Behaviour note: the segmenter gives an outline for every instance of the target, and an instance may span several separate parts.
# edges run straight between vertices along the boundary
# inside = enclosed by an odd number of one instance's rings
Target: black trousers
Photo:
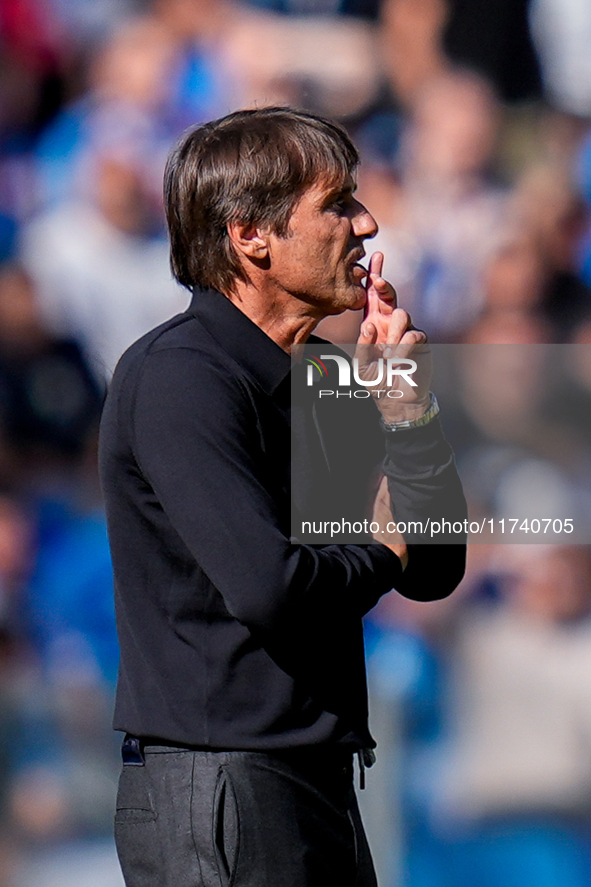
[[[333,752],[308,750],[281,753],[189,751],[154,745],[145,749],[145,764],[124,764],[120,779],[115,820],[116,846],[127,887],[334,887],[378,887],[354,792],[352,757]]]

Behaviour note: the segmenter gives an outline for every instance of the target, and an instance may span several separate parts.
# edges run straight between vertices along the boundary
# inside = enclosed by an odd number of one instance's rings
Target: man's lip
[[[360,260],[364,258],[366,254],[364,250],[358,250],[351,254],[348,260],[348,264],[360,264]],[[359,266],[362,267],[364,266]]]

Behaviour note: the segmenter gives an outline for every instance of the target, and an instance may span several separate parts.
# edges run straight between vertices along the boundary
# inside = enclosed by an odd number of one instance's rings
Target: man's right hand
[[[361,327],[355,355],[359,362],[359,375],[368,382],[368,387],[387,424],[420,418],[428,409],[430,404],[431,358],[426,346],[427,338],[425,332],[413,328],[410,316],[404,309],[397,307],[396,294],[392,286],[381,277],[383,253],[374,253],[370,259],[368,275],[366,317]],[[381,382],[375,385],[369,383],[378,377],[380,359],[386,362],[390,358],[407,358],[411,355],[418,365],[413,377],[416,387],[412,386],[401,376],[395,376],[389,385],[385,370]],[[390,396],[389,392],[403,391],[402,395]]]

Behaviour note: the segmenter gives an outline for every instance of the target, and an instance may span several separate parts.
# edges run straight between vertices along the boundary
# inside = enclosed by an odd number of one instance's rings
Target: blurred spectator
[[[88,59],[88,87],[82,97],[67,105],[43,134],[37,149],[40,198],[42,202],[53,202],[71,196],[79,182],[80,160],[93,145],[99,133],[107,128],[114,129],[114,138],[136,140],[145,146],[150,162],[151,187],[155,194],[160,193],[165,159],[172,144],[185,128],[215,116],[225,107],[228,100],[221,59],[216,55],[220,31],[231,25],[230,5],[224,2],[212,5],[211,0],[157,0],[151,13],[125,21],[104,40]]]
[[[151,150],[161,160],[166,148],[162,143],[164,135],[159,129],[158,117],[169,95],[174,47],[166,32],[152,22],[140,20],[128,24],[112,36],[89,61],[89,88],[83,96],[68,104],[44,132],[36,150],[39,192],[38,201],[42,204],[55,203],[72,196],[79,185],[81,158],[97,138],[96,130],[114,129],[115,139],[135,139],[149,145]]]
[[[543,278],[539,281],[537,297],[532,300],[546,316],[554,328],[553,341],[569,341],[576,325],[591,309],[591,290],[580,277],[577,266],[587,221],[586,206],[572,181],[573,177],[564,166],[551,165],[532,167],[517,182],[512,199],[513,211],[522,227],[524,239],[530,239],[532,254],[537,250],[539,268]],[[531,296],[536,296],[532,285]]]
[[[381,12],[382,24],[380,37],[385,68],[394,97],[405,109],[412,108],[416,95],[429,81],[444,70],[446,63],[441,43],[443,29],[447,15],[447,0],[383,0]]]
[[[27,498],[32,544],[26,577],[16,607],[20,634],[27,645],[28,656],[21,666],[17,684],[18,742],[12,751],[14,774],[8,792],[12,826],[18,843],[28,853],[42,847],[110,835],[118,764],[118,741],[109,727],[118,657],[114,615],[112,576],[105,521],[96,477],[96,422],[75,453],[65,447],[60,463],[54,462],[52,474],[40,477],[35,456],[30,473],[36,482],[29,485]]]
[[[482,311],[488,327],[488,341],[506,341],[501,329],[496,331],[502,338],[495,339],[491,321],[493,316],[499,319],[501,325],[508,326],[512,317],[516,336],[515,322],[518,316],[523,318],[523,328],[528,327],[528,315],[532,317],[529,328],[534,332],[536,328],[535,316],[539,315],[546,282],[546,272],[540,246],[532,234],[522,226],[507,224],[506,229],[495,237],[496,243],[482,269]],[[550,341],[552,337],[550,329],[541,331],[537,325],[542,340]],[[470,330],[466,333],[468,341],[472,341],[474,337]],[[530,334],[529,341],[534,340]]]
[[[34,206],[35,187],[31,153],[41,130],[57,111],[66,91],[67,69],[67,44],[51,11],[41,0],[0,0],[0,261],[12,256],[18,226]]]
[[[34,286],[22,269],[15,265],[0,268],[0,472],[4,482],[19,483],[24,487],[65,459],[78,458],[86,447],[89,434],[97,427],[102,401],[102,392],[77,344],[72,340],[51,337],[41,323]]]
[[[572,386],[570,396],[561,398],[552,404],[557,423],[565,426],[572,437],[580,436],[588,448],[591,448],[591,347],[591,315],[588,315],[576,328],[573,333],[572,343],[566,351],[566,358]]]
[[[108,377],[125,348],[145,332],[186,307],[189,296],[172,280],[168,265],[168,246],[161,227],[160,206],[154,203],[150,179],[146,180],[144,146],[134,143],[110,142],[110,133],[105,133],[103,143],[95,144],[87,161],[87,194],[77,200],[72,199],[36,218],[23,232],[21,258],[37,289],[42,318],[54,335],[77,338],[100,378]]]
[[[225,65],[237,88],[234,98],[236,106],[250,106],[256,104],[291,104],[339,119],[362,117],[372,106],[380,92],[381,80],[375,30],[369,23],[352,17],[329,16],[317,18],[305,16],[286,17],[274,14],[254,11],[235,20],[234,27],[228,34],[224,50]],[[260,52],[260,46],[265,46],[265,52]]]
[[[55,112],[62,97],[63,83],[63,68],[65,41],[57,19],[48,6],[38,0],[0,0],[0,46],[2,50],[0,69],[0,87],[2,98],[0,105],[0,145],[5,148],[7,142],[16,147],[34,136]]]
[[[34,667],[29,673],[21,712],[20,737],[12,796],[13,815],[23,840],[26,844],[110,834],[118,758],[117,740],[109,727],[118,656],[113,607],[112,577],[105,521],[98,503],[73,492],[68,498],[63,491],[35,501],[37,528],[35,565],[21,603],[21,615],[33,656]]]
[[[591,57],[589,50],[591,39],[591,9],[588,4],[577,0],[531,0],[531,14],[534,40],[540,59],[546,93],[550,101],[560,109],[573,114],[585,117],[591,115]]]
[[[173,69],[171,97],[169,113],[173,127],[177,128],[175,138],[188,126],[211,119],[228,112],[235,87],[231,82],[224,60],[225,47],[228,36],[241,18],[240,6],[232,0],[151,0],[150,9],[154,20],[173,41],[175,61]]]
[[[443,35],[443,44],[447,55],[452,63],[465,66],[478,72],[489,80],[502,100],[512,102],[541,97],[540,71],[530,32],[528,12],[531,0],[496,0],[492,3],[487,0],[447,0],[448,15]]]
[[[68,34],[68,38],[78,51],[89,53],[94,45],[104,39],[106,35],[124,24],[126,19],[135,11],[138,5],[138,0],[76,0],[72,3],[67,0],[45,0],[45,6],[51,10],[64,32]]]
[[[382,4],[384,49],[387,68],[395,96],[405,107],[412,106],[415,96],[427,81],[450,65],[465,67],[477,72],[489,81],[502,100],[510,101],[537,98],[541,95],[540,72],[530,33],[528,13],[529,0],[500,0],[494,4],[482,0],[385,0]]]
[[[395,221],[389,226],[384,226],[374,243],[385,255],[384,273],[395,282],[402,305],[410,311],[416,324],[427,329],[434,340],[456,337],[478,315],[482,300],[480,285],[482,269],[490,250],[491,239],[503,222],[504,195],[492,182],[489,169],[496,141],[499,112],[495,97],[485,81],[468,72],[453,71],[437,76],[426,84],[416,96],[410,125],[402,144],[402,184]]]
[[[457,596],[424,608],[398,598],[385,598],[373,617],[373,632],[390,624],[388,634],[370,635],[370,666],[375,692],[390,700],[390,713],[403,750],[396,753],[397,778],[387,775],[398,788],[403,823],[403,854],[399,880],[409,887],[463,887],[477,882],[492,887],[534,883],[543,887],[586,887],[590,878],[591,820],[589,812],[591,715],[589,676],[591,628],[591,563],[588,549],[574,546],[510,545],[501,547],[475,546],[485,554],[469,570]]]
[[[491,516],[528,522],[545,517],[573,521],[574,540],[584,541],[591,537],[591,522],[588,504],[590,489],[589,471],[591,453],[587,428],[581,427],[589,399],[572,378],[567,351],[548,345],[551,328],[542,319],[524,311],[499,309],[486,314],[468,331],[460,348],[435,349],[439,365],[447,363],[437,391],[445,408],[445,431],[456,453],[472,520]],[[550,526],[546,524],[546,532],[552,534]]]
[[[20,739],[22,702],[20,695],[20,676],[23,665],[24,645],[16,615],[22,603],[21,596],[30,571],[30,566],[33,554],[33,529],[28,516],[20,501],[13,495],[3,491],[0,495],[0,883],[1,887],[12,887],[15,861],[15,848],[13,822],[11,812],[11,799],[17,748]]]
[[[494,309],[494,302],[464,333],[461,342],[473,345],[524,345],[549,344],[552,340],[553,329],[538,313],[521,309],[518,304],[508,305],[501,302],[499,311]],[[502,269],[498,272],[492,269],[492,276],[497,278],[492,284],[494,293],[499,291],[506,273],[509,278],[507,289],[513,288],[516,292],[516,303],[522,290],[519,285],[520,279],[528,280],[527,269],[520,271],[519,267],[515,272],[511,267],[512,261],[509,257],[509,268],[507,272]],[[502,255],[500,265],[504,264],[505,259]],[[515,275],[516,282],[511,281]],[[495,261],[493,256],[493,266]]]
[[[582,548],[526,545],[503,548],[497,560],[501,595],[496,604],[469,608],[460,621],[454,649],[454,729],[450,741],[446,774],[438,801],[433,810],[435,830],[440,834],[449,884],[479,883],[492,884],[533,883],[546,887],[589,883],[590,823],[589,819],[591,716],[590,658],[591,644],[591,571],[588,551]]]

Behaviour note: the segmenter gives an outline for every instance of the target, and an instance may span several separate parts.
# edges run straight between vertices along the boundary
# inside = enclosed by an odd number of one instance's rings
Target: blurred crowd
[[[187,306],[188,294],[170,278],[161,196],[162,165],[171,146],[186,127],[250,105],[291,104],[341,120],[360,148],[359,194],[381,225],[375,242],[401,303],[435,343],[486,345],[576,344],[571,375],[573,398],[565,433],[542,436],[562,464],[550,468],[545,450],[516,461],[525,439],[541,441],[527,384],[497,413],[482,409],[477,369],[467,366],[468,387],[461,417],[452,412],[446,426],[469,476],[475,504],[502,482],[510,491],[533,465],[539,486],[552,485],[554,501],[578,488],[580,509],[589,495],[591,288],[591,6],[574,0],[169,0],[0,0],[0,887],[120,885],[109,837],[118,764],[117,741],[109,726],[117,660],[108,547],[95,462],[97,428],[105,388],[120,353],[139,335]],[[591,563],[586,546],[472,546],[466,580],[449,602],[417,606],[391,596],[368,621],[369,669],[376,703],[387,713],[382,738],[389,790],[381,835],[382,887],[460,887],[469,883],[577,887],[591,883]],[[352,312],[324,323],[323,334],[337,342],[354,342],[361,318]],[[562,422],[563,395],[544,404]],[[507,366],[498,357],[488,379]]]

